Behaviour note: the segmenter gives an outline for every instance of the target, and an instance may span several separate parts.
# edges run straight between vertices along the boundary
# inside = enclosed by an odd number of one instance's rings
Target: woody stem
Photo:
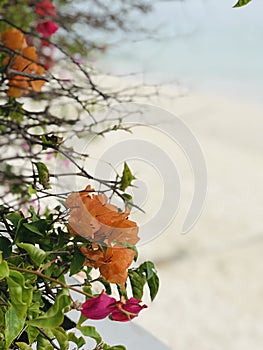
[[[63,282],[57,280],[51,277],[49,277],[37,270],[30,270],[22,268],[17,267],[9,266],[9,269],[12,270],[33,274],[38,276],[44,279],[57,284],[64,288],[66,288],[76,292],[90,298],[92,295],[81,290],[73,287]]]

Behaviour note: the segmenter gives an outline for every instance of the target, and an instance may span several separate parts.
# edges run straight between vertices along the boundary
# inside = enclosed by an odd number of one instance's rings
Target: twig
[[[22,268],[11,266],[9,266],[9,269],[12,270],[33,274],[38,276],[49,281],[57,284],[64,288],[69,289],[90,298],[91,297],[93,297],[93,295],[85,292],[83,291],[66,284],[66,283],[59,281],[56,279],[49,277],[37,270],[30,270]]]

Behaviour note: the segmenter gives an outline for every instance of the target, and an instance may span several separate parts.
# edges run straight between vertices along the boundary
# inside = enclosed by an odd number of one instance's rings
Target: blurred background
[[[134,29],[139,26],[147,28],[147,34],[143,31],[132,31],[133,27],[127,32],[115,33],[114,38],[110,32],[107,39],[107,49],[98,62],[102,70],[106,72],[125,73],[137,72],[142,73],[147,81],[185,84],[189,87],[231,93],[243,93],[247,95],[261,97],[263,72],[262,63],[263,49],[261,43],[263,24],[261,17],[263,9],[263,2],[256,1],[244,7],[236,9],[232,9],[233,1],[227,0],[185,0],[173,1],[155,1],[151,12],[134,16]],[[105,32],[103,36],[105,42]]]
[[[159,1],[154,4],[153,11],[134,18],[135,23],[148,28],[149,32],[133,33],[132,28],[126,33],[109,34],[107,48],[103,55],[94,57],[94,65],[103,72],[117,75],[134,74],[132,79],[141,78],[146,84],[162,84],[163,94],[157,95],[152,103],[165,109],[181,118],[192,131],[202,147],[208,170],[208,191],[205,209],[195,227],[187,235],[180,235],[182,225],[193,195],[193,180],[191,170],[180,151],[173,153],[180,171],[182,191],[181,205],[176,219],[167,226],[162,235],[140,248],[141,259],[152,259],[156,263],[161,282],[160,292],[155,302],[135,322],[144,327],[173,349],[187,350],[191,349],[206,350],[232,350],[263,349],[263,284],[261,276],[263,271],[262,251],[263,247],[263,225],[262,221],[263,201],[262,187],[263,169],[262,160],[263,142],[262,138],[263,122],[262,94],[263,88],[263,47],[262,43],[263,25],[262,18],[263,2],[255,0],[243,8],[233,9],[233,0],[186,0],[182,1]],[[148,189],[148,202],[155,189]]]

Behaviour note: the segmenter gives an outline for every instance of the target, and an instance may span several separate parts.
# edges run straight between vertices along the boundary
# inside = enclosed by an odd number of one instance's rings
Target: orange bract
[[[2,34],[2,41],[5,46],[13,50],[18,50],[22,53],[19,55],[15,55],[12,57],[6,57],[3,62],[8,67],[7,72],[7,76],[9,80],[9,88],[6,94],[15,98],[19,97],[23,94],[27,94],[33,90],[40,93],[42,87],[45,82],[44,80],[38,79],[44,74],[44,68],[38,64],[37,65],[38,56],[36,52],[36,48],[33,46],[27,46],[23,33],[18,30],[14,29],[10,29]]]
[[[108,247],[104,252],[100,246],[93,246],[93,250],[86,247],[82,247],[81,250],[83,254],[86,258],[85,265],[90,267],[99,268],[102,277],[106,280],[111,283],[117,283],[123,286],[127,279],[128,275],[127,269],[131,264],[133,260],[135,255],[135,251],[124,247],[120,245],[116,245],[113,247]]]
[[[95,195],[89,192],[95,191],[88,185],[85,190],[80,192],[70,194],[67,199],[66,202],[67,207],[70,208],[69,226],[68,226],[70,233],[82,236],[94,242],[102,241],[105,243],[110,245],[114,241],[119,242],[123,242],[134,245],[139,241],[138,233],[138,227],[136,223],[128,219],[129,211],[119,212],[117,207],[108,203],[107,197],[103,194]]]
[[[21,96],[21,92],[22,90],[24,94],[28,94],[29,92],[27,88],[28,86],[28,81],[26,80],[27,78],[17,75],[12,77],[12,80],[9,81],[9,88],[7,92],[7,95],[12,97],[17,98]]]
[[[2,32],[1,38],[4,45],[8,48],[12,50],[20,50],[25,47],[26,47],[26,42],[23,33],[16,29],[13,28],[9,29],[3,33]]]

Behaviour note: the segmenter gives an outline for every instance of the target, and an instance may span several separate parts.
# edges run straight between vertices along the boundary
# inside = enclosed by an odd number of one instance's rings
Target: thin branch
[[[64,288],[69,289],[80,294],[85,295],[85,296],[90,298],[94,296],[83,291],[66,284],[66,283],[59,281],[56,279],[49,277],[37,270],[30,270],[22,268],[11,266],[8,267],[10,268],[8,269],[36,275],[38,275],[37,276],[59,285]]]
[[[53,347],[55,349],[60,350],[60,346],[59,348],[53,341],[53,339],[52,339],[46,334],[44,330],[38,327],[37,328],[42,335],[44,335],[44,336],[50,343]]]

